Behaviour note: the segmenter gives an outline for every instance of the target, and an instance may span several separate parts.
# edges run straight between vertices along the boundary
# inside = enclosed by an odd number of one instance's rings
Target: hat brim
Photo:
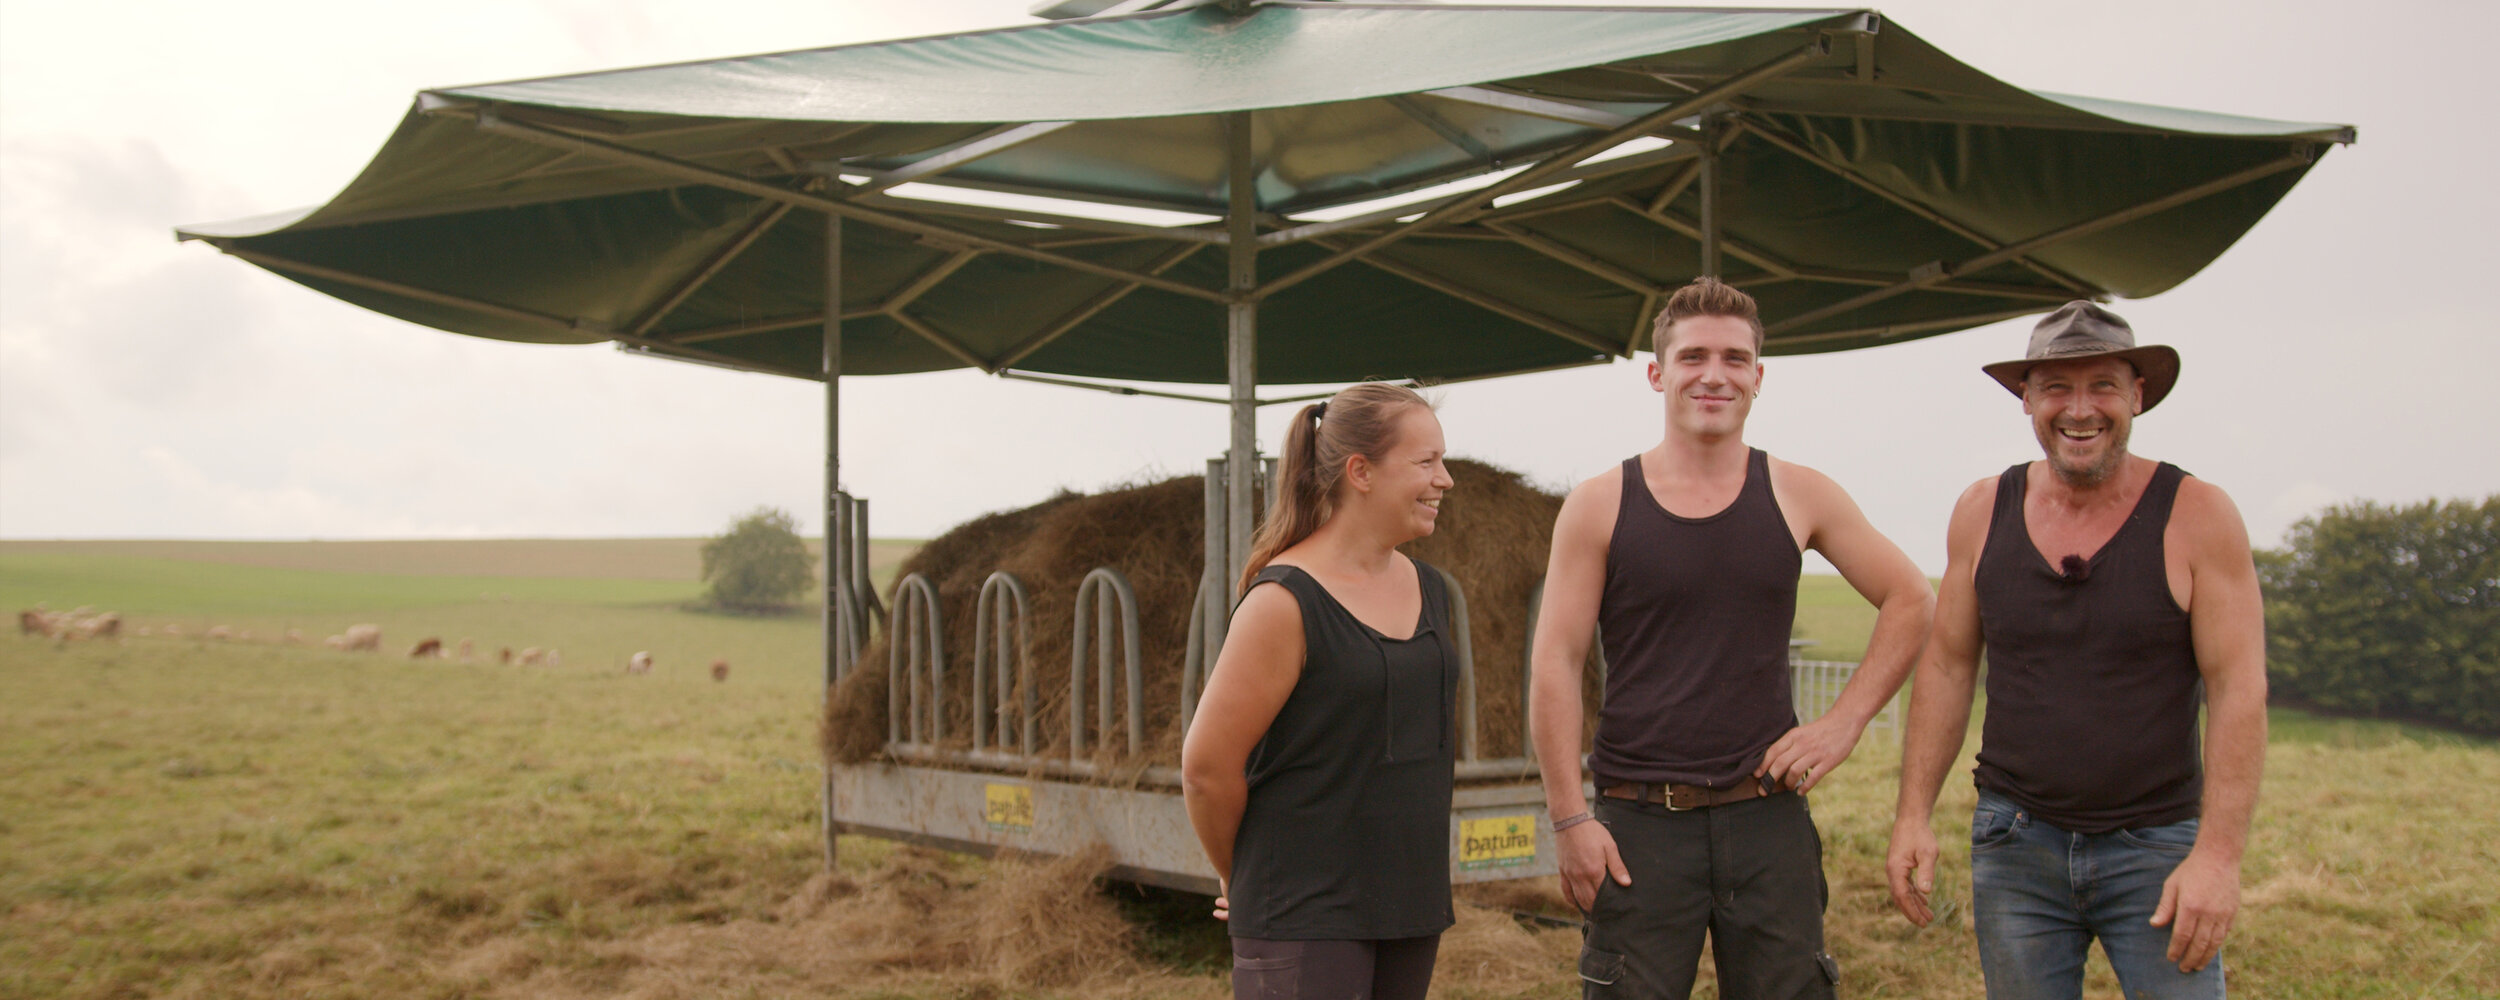
[[[1982,371],[2018,398],[2023,396],[2023,384],[2029,370],[2039,364],[2113,357],[2131,363],[2145,383],[2139,412],[2148,412],[2164,399],[2175,385],[2180,371],[2180,357],[2174,349],[2165,345],[2145,345],[2133,348],[2073,354],[2048,358],[2011,360],[1983,366]]]

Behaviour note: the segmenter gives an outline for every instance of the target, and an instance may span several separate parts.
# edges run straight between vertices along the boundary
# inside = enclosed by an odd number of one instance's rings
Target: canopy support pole
[[[1256,299],[1257,207],[1251,114],[1246,111],[1225,114],[1228,173],[1228,202],[1226,218],[1228,241],[1227,367],[1229,388],[1230,443],[1226,473],[1226,580],[1237,601],[1240,576],[1250,552],[1258,468],[1255,418],[1257,403]],[[1226,624],[1219,618],[1210,619],[1210,627]]]
[[[1724,128],[1722,116],[1712,113],[1704,117],[1698,180],[1700,211],[1700,275],[1717,279],[1721,274],[1720,218],[1719,201],[1721,186],[1721,153],[1719,140]]]
[[[839,464],[839,414],[840,382],[843,368],[841,323],[842,215],[829,212],[825,214],[825,304],[822,323],[821,368],[825,390],[825,468],[823,504],[825,571],[820,610],[823,678],[822,697],[830,700],[850,636],[844,635],[850,624],[837,607],[847,585],[848,567],[836,556],[841,540],[837,514],[841,499]],[[837,860],[837,820],[834,809],[833,762],[825,760],[822,801],[825,870],[832,871]]]

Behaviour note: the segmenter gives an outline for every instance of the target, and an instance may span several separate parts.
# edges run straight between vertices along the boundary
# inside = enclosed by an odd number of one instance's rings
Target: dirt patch
[[[1125,574],[1137,594],[1144,681],[1145,763],[1177,764],[1180,733],[1180,685],[1190,610],[1202,569],[1203,479],[1191,476],[1091,494],[1064,493],[1035,506],[978,518],[929,543],[901,566],[897,579],[918,573],[934,584],[943,613],[945,743],[968,746],[972,735],[971,667],[978,593],[992,571],[1013,573],[1027,590],[1038,752],[1064,754],[1068,745],[1069,678],[1076,591],[1087,573],[1105,565]],[[1464,459],[1449,462],[1455,485],[1443,502],[1435,535],[1409,544],[1405,551],[1454,575],[1464,590],[1477,683],[1479,754],[1490,759],[1522,753],[1524,646],[1532,596],[1542,579],[1551,531],[1562,498],[1529,485],[1516,473]],[[883,743],[889,712],[887,680],[890,651],[881,630],[854,671],[828,697],[821,733],[824,752],[836,763],[856,763],[874,757]],[[1115,699],[1114,734],[1125,732],[1124,699]],[[1126,751],[1123,738],[1100,754]],[[1584,695],[1595,705],[1593,677]]]
[[[1222,978],[1179,976],[1153,969],[1134,956],[1135,930],[1095,883],[1111,862],[1103,850],[1056,859],[1003,859],[985,864],[918,848],[898,848],[863,875],[819,874],[768,915],[712,925],[682,923],[611,941],[589,942],[584,962],[537,965],[500,942],[485,942],[451,962],[456,973],[503,996],[664,998],[782,994],[798,982],[832,996],[1011,997],[1046,993],[1094,997],[1224,995]]]

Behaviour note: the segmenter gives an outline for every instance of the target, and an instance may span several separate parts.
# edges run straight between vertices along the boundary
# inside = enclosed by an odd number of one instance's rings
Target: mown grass
[[[239,625],[302,616],[330,631],[349,620],[381,622],[396,646],[420,633],[566,648],[566,665],[552,670],[431,662],[301,647],[157,639],[67,644],[0,636],[0,875],[0,996],[131,997],[722,995],[928,998],[1094,994],[934,969],[909,954],[869,952],[830,966],[776,949],[842,947],[808,938],[795,902],[934,920],[999,869],[993,862],[931,859],[875,841],[845,838],[836,892],[823,888],[816,796],[814,622],[696,615],[590,583],[505,579],[486,601],[465,590],[328,573],[308,582],[214,569],[177,577],[135,555],[43,577],[0,555],[0,596],[14,604],[62,580],[94,589],[39,598]],[[2500,995],[2500,954],[2492,948],[2500,746],[2403,726],[2277,712],[2265,803],[2246,868],[2247,905],[2227,956],[2241,996],[2462,998]],[[1949,847],[1943,920],[1918,932],[1890,912],[1880,870],[1899,755],[1888,736],[1874,735],[1815,797],[1832,887],[1831,934],[1852,997],[1977,997],[1981,991],[1965,912],[1967,859]],[[1149,925],[1133,948],[1149,968],[1112,991],[1128,996],[1224,996],[1221,972],[1206,970],[1187,902],[1126,907]],[[1439,990],[1451,998],[1576,996],[1570,929],[1521,933],[1510,973],[1448,963]],[[1971,791],[1957,776],[1938,815],[1946,844],[1963,835]],[[648,647],[662,664],[652,677],[624,677],[605,657]],[[717,655],[735,664],[730,683],[714,684],[697,667]],[[1839,659],[1852,637],[1839,634],[1816,651]],[[2103,968],[2091,995],[2116,995]]]

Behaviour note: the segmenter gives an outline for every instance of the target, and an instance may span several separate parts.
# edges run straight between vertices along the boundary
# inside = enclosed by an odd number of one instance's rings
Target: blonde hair
[[[1653,352],[1662,353],[1664,346],[1672,342],[1673,326],[1676,322],[1696,317],[1717,316],[1744,320],[1753,329],[1756,354],[1762,350],[1766,330],[1759,318],[1757,303],[1751,296],[1711,276],[1706,275],[1695,279],[1672,294],[1653,324],[1651,348]]]
[[[1282,551],[1309,537],[1330,516],[1332,499],[1344,473],[1346,459],[1357,454],[1381,462],[1396,440],[1397,422],[1410,406],[1431,409],[1431,404],[1412,389],[1392,383],[1366,382],[1345,388],[1324,402],[1307,405],[1297,412],[1289,425],[1266,518],[1255,533],[1239,585],[1244,589]]]

